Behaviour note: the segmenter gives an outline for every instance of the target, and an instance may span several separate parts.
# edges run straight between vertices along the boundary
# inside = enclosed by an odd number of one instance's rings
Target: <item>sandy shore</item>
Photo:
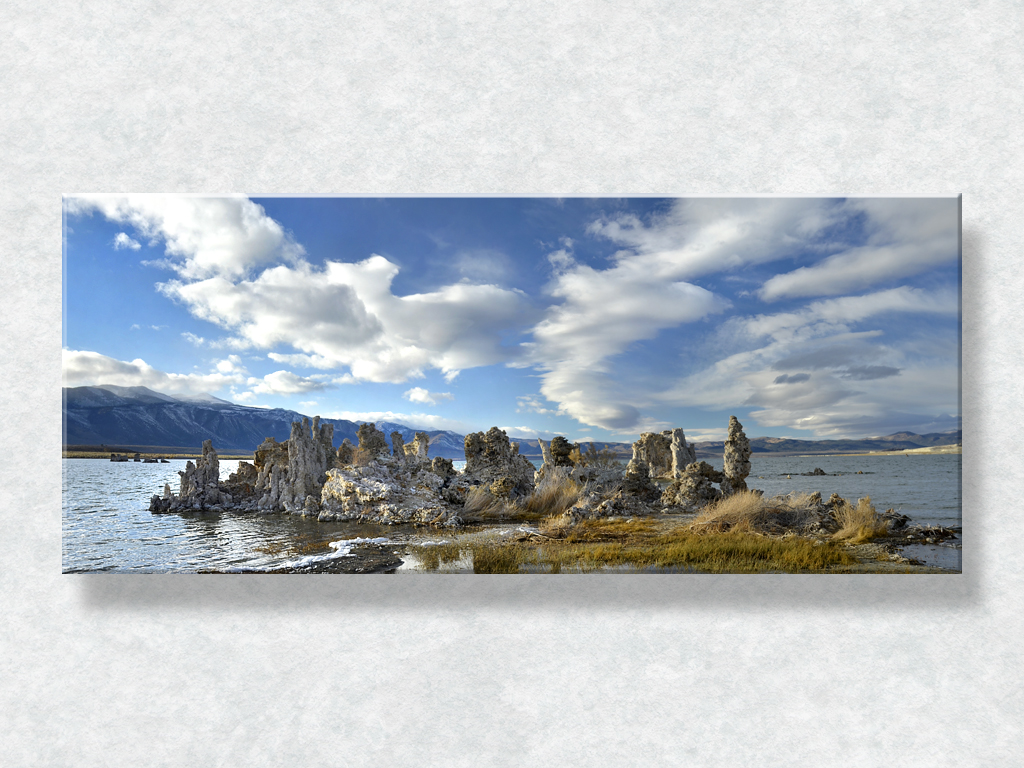
[[[863,453],[845,454],[843,455],[862,456],[893,456],[936,455],[962,455],[962,446],[943,446],[925,447],[914,449],[868,452]]]

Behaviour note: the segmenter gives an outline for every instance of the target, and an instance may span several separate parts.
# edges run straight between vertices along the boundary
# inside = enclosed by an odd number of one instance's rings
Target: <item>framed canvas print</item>
[[[64,196],[63,459],[63,572],[360,573],[959,573],[961,567],[960,434],[960,201],[958,197],[696,197],[690,198],[334,197],[150,194],[71,194]]]

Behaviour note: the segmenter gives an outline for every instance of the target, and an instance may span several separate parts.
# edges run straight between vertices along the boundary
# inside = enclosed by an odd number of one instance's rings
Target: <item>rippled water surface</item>
[[[413,530],[356,523],[324,523],[294,515],[263,515],[205,512],[155,515],[147,511],[151,495],[161,493],[166,482],[176,491],[179,483],[178,471],[185,468],[186,460],[171,460],[169,464],[119,463],[93,459],[63,459],[62,567],[64,572],[99,571],[134,572],[192,572],[205,569],[255,568],[259,569],[280,567],[304,555],[303,546],[331,541],[408,534]],[[222,461],[222,480],[238,466],[236,462]]]
[[[807,456],[775,457],[755,455],[751,458],[752,470],[747,480],[748,486],[764,490],[767,496],[792,492],[820,492],[825,500],[834,492],[851,501],[868,495],[879,512],[891,508],[912,518],[915,523],[927,525],[958,526],[961,522],[961,456],[956,454],[944,455],[839,456]],[[800,473],[812,473],[816,467],[825,470],[827,476],[804,476]],[[720,459],[716,468],[722,468]]]
[[[147,510],[151,495],[160,494],[166,482],[176,491],[185,460],[172,460],[169,464],[119,463],[93,459],[63,459],[63,572],[102,571],[133,572],[192,572],[204,569],[277,568],[303,555],[303,545],[348,539],[410,536],[420,530],[355,523],[323,523],[293,515],[261,515],[205,512],[201,513],[154,515]],[[869,495],[879,510],[894,508],[922,525],[960,525],[960,455],[767,457],[754,454],[748,485],[771,494],[820,491],[825,499],[834,491],[850,500]],[[226,460],[221,465],[224,479],[238,465]],[[824,470],[829,476],[800,476],[817,468]]]

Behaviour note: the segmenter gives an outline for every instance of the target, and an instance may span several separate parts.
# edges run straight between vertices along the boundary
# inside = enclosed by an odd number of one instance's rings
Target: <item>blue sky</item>
[[[954,198],[748,198],[640,199],[203,197],[176,195],[74,195],[65,198],[63,385],[139,385],[174,394],[207,392],[238,403],[355,420],[392,420],[421,428],[475,431],[498,425],[516,436],[631,441],[642,432],[682,426],[691,439],[722,439],[730,414],[739,417],[750,436],[854,437],[959,429],[959,201]]]

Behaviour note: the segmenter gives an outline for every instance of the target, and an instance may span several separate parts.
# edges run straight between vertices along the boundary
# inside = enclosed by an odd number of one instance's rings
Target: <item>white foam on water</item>
[[[369,538],[357,538],[328,542],[333,551],[325,554],[311,555],[287,561],[283,563],[276,563],[260,567],[246,567],[242,566],[225,569],[226,572],[240,573],[245,572],[262,572],[281,569],[306,567],[318,563],[351,556],[351,551],[356,544],[385,544],[391,542],[387,537]]]

